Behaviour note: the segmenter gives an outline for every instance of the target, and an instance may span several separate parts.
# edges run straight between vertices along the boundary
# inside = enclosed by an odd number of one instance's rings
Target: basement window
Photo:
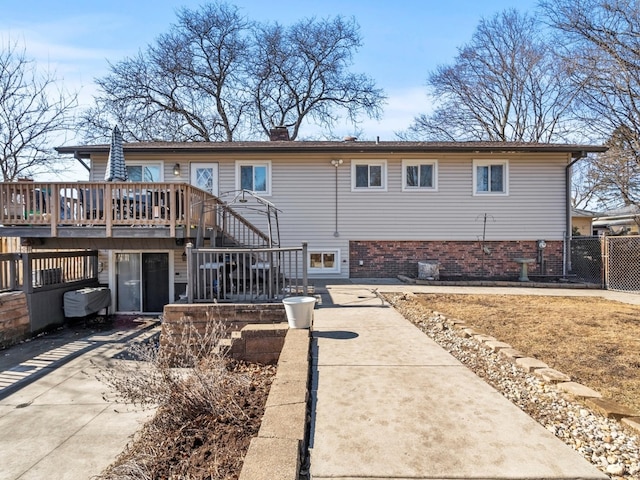
[[[339,273],[339,250],[324,250],[322,251],[309,251],[309,260],[308,258],[309,273]]]

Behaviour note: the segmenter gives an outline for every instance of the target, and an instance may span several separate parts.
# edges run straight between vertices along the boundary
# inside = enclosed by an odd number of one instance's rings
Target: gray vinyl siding
[[[473,195],[473,175],[472,158],[448,157],[438,159],[438,192],[402,192],[401,158],[387,158],[387,191],[351,192],[351,158],[338,168],[338,200],[339,232],[352,239],[425,240],[475,240],[477,236],[476,216],[492,215],[494,236],[502,240],[515,240],[530,239],[532,233],[561,240],[564,229],[564,160],[546,161],[516,158],[509,158],[509,195]],[[282,221],[285,225],[298,229],[289,220],[298,225],[304,224],[306,232],[333,235],[335,206],[334,169],[327,160],[320,164],[305,162],[280,162],[273,165],[273,202],[284,209]]]
[[[373,240],[476,241],[482,239],[485,213],[487,217],[485,240],[562,240],[565,233],[565,168],[569,161],[569,154],[559,153],[495,154],[387,154],[379,157],[368,154],[333,155],[325,154],[234,154],[185,156],[169,155],[163,156],[165,181],[189,182],[189,164],[193,161],[219,163],[219,189],[224,201],[233,198],[222,193],[236,190],[236,161],[271,161],[271,196],[264,197],[281,210],[279,217],[281,245],[296,246],[308,241],[310,251],[340,250],[340,276],[349,277],[349,240]],[[473,159],[482,160],[508,160],[508,195],[473,195]],[[402,159],[437,160],[437,191],[402,191]],[[368,160],[386,160],[386,191],[352,191],[351,161]],[[342,158],[343,164],[338,167],[338,236],[335,236],[335,168],[330,160]],[[242,209],[242,205],[235,205],[236,209],[257,226],[266,231],[265,217]],[[102,181],[107,157],[93,164],[92,180]],[[176,273],[187,274],[177,252],[175,257]],[[172,174],[175,163],[181,164],[181,177],[177,178]],[[154,160],[153,156],[146,155],[139,160]]]
[[[322,157],[312,162],[308,159],[283,162],[273,162],[272,201],[283,210],[279,215],[281,235],[286,245],[299,245],[306,241],[310,251],[328,251],[339,250],[340,275],[348,277],[348,265],[349,241],[352,237],[344,229],[342,202],[348,198],[350,189],[350,177],[343,176],[344,164],[338,168],[338,234],[336,238],[335,205],[335,167],[330,163],[331,158]],[[337,276],[334,272],[327,276]],[[323,276],[317,272],[314,276]]]
[[[181,159],[174,160],[170,159],[165,159],[164,156],[152,155],[147,155],[143,157],[139,157],[125,156],[125,163],[129,158],[129,163],[138,164],[148,162],[161,163],[162,166],[163,182],[189,182],[189,160]],[[92,159],[92,167],[90,172],[89,181],[99,182],[104,180],[108,158],[107,156],[97,156]],[[173,170],[176,163],[180,164],[180,176],[175,176]]]
[[[473,158],[504,160],[504,156],[453,155],[441,156],[387,156],[387,187],[385,191],[353,192],[351,186],[351,162],[357,158],[343,158],[343,164],[338,167],[338,237],[335,236],[335,168],[330,162],[333,157],[307,155],[304,160],[289,158],[272,159],[272,195],[266,198],[282,210],[279,214],[280,231],[283,245],[291,246],[307,242],[310,250],[340,250],[341,275],[348,276],[349,240],[445,240],[474,241],[482,239],[485,213],[487,217],[485,240],[562,240],[565,228],[564,179],[566,156],[558,155],[550,159],[540,155],[513,156],[508,158],[508,195],[473,195]],[[438,163],[438,190],[425,192],[402,191],[402,158],[436,159]],[[221,160],[220,180],[223,191],[235,189],[235,161]],[[245,213],[255,225],[264,228],[264,218]],[[268,159],[255,157],[255,161]]]
[[[350,192],[348,183],[349,167],[339,172],[345,177],[341,189],[345,193],[340,204],[342,230],[350,239],[369,240],[476,240],[482,236],[484,215],[487,214],[486,240],[529,240],[533,238],[562,239],[564,232],[564,164],[559,162],[545,162],[539,159],[533,160],[509,159],[508,195],[473,195],[473,158],[448,157],[438,159],[438,192],[403,192],[401,181],[401,159],[387,159],[388,183],[386,192]]]

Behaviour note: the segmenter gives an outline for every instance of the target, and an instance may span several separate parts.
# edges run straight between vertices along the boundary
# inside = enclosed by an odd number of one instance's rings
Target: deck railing
[[[216,248],[216,247],[235,246],[248,248],[275,247],[279,246],[269,235],[263,232],[229,206],[217,199],[209,199],[204,201],[197,215],[204,219],[199,225],[206,228],[206,225],[216,224],[218,231],[225,234],[214,238],[210,246]],[[195,245],[201,247],[205,245]]]
[[[268,237],[218,198],[204,191],[185,183],[143,182],[100,182],[50,183],[24,181],[0,183],[0,225],[31,226],[50,226],[52,237],[57,237],[59,229],[68,226],[100,226],[106,228],[106,236],[111,238],[114,227],[149,226],[160,226],[170,228],[170,237],[176,237],[176,227],[197,228],[222,232],[240,244],[267,245]]]
[[[189,303],[200,302],[274,302],[291,295],[308,294],[307,261],[307,244],[303,243],[301,247],[285,248],[195,248],[190,244],[186,245],[188,276],[187,299]]]
[[[0,292],[13,291],[22,289],[23,282],[22,267],[22,256],[18,253],[0,253]]]
[[[10,253],[0,254],[0,292],[18,290],[22,290],[26,293],[57,288],[62,285],[98,279],[98,251],[70,251],[68,252],[46,252]]]

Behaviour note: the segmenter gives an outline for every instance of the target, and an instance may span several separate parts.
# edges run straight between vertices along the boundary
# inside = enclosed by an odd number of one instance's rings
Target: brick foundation
[[[500,280],[516,280],[520,272],[520,265],[514,262],[514,258],[529,258],[536,259],[538,255],[537,241],[487,241],[483,244],[490,253],[484,253],[481,242],[477,241],[350,241],[350,278],[382,278],[403,275],[418,277],[418,262],[432,260],[440,262],[440,279],[454,279],[481,278]],[[547,241],[543,253],[544,273],[538,263],[529,265],[529,276],[544,275],[561,276],[563,271],[563,241]]]

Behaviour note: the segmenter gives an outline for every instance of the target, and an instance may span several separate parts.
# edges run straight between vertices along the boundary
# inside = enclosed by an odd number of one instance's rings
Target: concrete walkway
[[[118,328],[90,334],[85,330],[65,330],[0,351],[0,480],[39,480],[43,479],[70,480],[86,480],[99,473],[110,464],[123,449],[136,430],[149,418],[152,412],[104,400],[103,393],[109,389],[95,377],[101,365],[111,361],[121,353],[127,341],[137,336],[152,335],[154,330],[149,330],[151,323],[138,323],[125,328]]]
[[[375,295],[375,290],[391,291],[595,296],[640,304],[640,296],[589,290],[416,286],[389,279],[353,282],[348,280],[317,283],[316,292],[322,292],[323,304],[314,312],[313,343],[311,454],[312,479],[496,479],[584,479],[607,478],[449,355]],[[98,474],[114,460],[138,428],[153,414],[104,400],[101,394],[108,389],[94,378],[101,364],[113,361],[131,338],[155,333],[146,323],[94,333],[68,331],[52,334],[0,352],[0,480],[57,479],[84,480]]]
[[[396,282],[373,282],[369,285],[345,283],[326,283],[321,306],[315,310],[313,327],[312,418],[310,437],[310,471],[312,479],[575,479],[602,479],[607,477],[469,370],[374,294],[374,290],[420,291],[425,289],[411,285],[390,285]],[[479,292],[466,287],[467,294]]]

